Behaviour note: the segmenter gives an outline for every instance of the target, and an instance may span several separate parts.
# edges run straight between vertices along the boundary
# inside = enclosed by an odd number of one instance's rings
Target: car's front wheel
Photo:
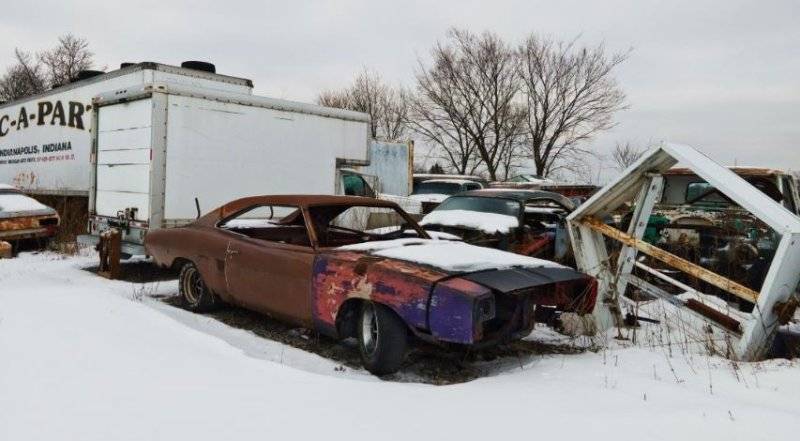
[[[407,330],[404,322],[392,311],[386,306],[370,302],[363,302],[358,326],[359,336],[359,345],[362,361],[366,369],[376,375],[384,375],[396,372],[401,367],[407,346]]]
[[[182,265],[179,277],[179,291],[185,307],[191,311],[202,312],[211,310],[220,305],[220,300],[208,288],[203,280],[199,271],[193,263],[190,262]]]

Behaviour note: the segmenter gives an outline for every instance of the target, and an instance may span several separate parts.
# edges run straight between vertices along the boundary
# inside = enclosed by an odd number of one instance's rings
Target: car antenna
[[[197,214],[197,218],[198,220],[201,216],[201,211],[199,201],[200,200],[196,197],[194,198],[196,207]]]

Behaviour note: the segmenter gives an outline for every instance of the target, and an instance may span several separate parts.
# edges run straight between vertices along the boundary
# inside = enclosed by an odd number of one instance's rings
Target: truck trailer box
[[[206,90],[248,95],[252,93],[252,82],[247,79],[228,76],[205,71],[147,62],[132,65],[110,72],[76,82],[12,102],[0,104],[0,183],[12,184],[27,193],[81,196],[89,196],[91,167],[90,158],[92,135],[91,121],[94,110],[92,98],[106,92],[126,88],[140,88],[144,85],[156,83],[198,88]]]
[[[294,102],[179,85],[155,83],[102,94],[94,99],[92,171],[89,200],[90,214],[89,237],[84,236],[81,242],[95,242],[98,235],[112,227],[122,233],[122,253],[127,254],[143,254],[142,240],[149,229],[179,226],[195,220],[201,210],[207,211],[239,197],[261,194],[354,194],[346,185],[360,179],[353,188],[370,189],[370,185],[352,168],[369,165],[369,118],[367,114]]]

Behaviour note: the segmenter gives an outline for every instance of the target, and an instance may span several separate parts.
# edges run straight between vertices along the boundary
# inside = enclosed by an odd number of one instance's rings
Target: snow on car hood
[[[517,218],[512,216],[495,213],[488,213],[465,210],[435,210],[428,214],[419,222],[421,226],[430,225],[440,225],[450,227],[460,227],[479,230],[489,234],[493,234],[497,233],[506,234],[513,228],[519,227],[519,223]]]
[[[410,199],[421,202],[428,202],[441,203],[446,199],[451,196],[447,194],[413,194],[409,196],[409,200]]]
[[[338,250],[355,251],[365,252],[371,255],[406,261],[430,266],[450,272],[470,272],[494,269],[506,269],[515,267],[538,268],[546,267],[561,268],[567,268],[562,265],[553,262],[489,248],[480,247],[460,242],[426,239],[409,238],[383,241],[369,242],[339,247]]]
[[[53,209],[42,204],[30,197],[20,194],[10,193],[12,194],[0,194],[0,217],[8,217],[12,215],[45,215],[54,213]]]

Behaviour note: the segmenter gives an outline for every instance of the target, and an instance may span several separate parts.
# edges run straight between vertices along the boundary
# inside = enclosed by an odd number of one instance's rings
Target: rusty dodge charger
[[[581,316],[592,310],[596,296],[596,281],[584,274],[552,262],[453,241],[433,240],[410,216],[392,202],[360,197],[283,195],[250,197],[229,202],[184,227],[150,231],[144,244],[158,266],[180,267],[179,290],[186,307],[199,312],[228,302],[337,338],[356,337],[365,368],[376,375],[387,374],[400,369],[410,337],[438,344],[483,346],[529,335],[536,321],[556,325],[564,314]]]

